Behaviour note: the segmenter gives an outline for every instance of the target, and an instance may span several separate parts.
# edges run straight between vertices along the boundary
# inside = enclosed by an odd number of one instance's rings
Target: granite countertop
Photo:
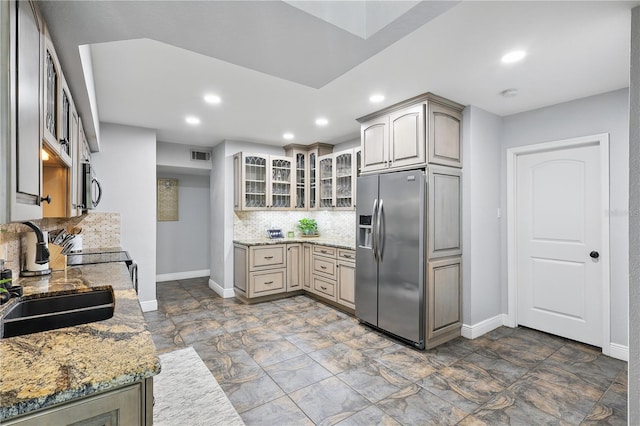
[[[55,272],[45,278],[21,278],[15,283],[24,286],[24,297],[36,297],[40,294],[90,291],[93,287],[113,286],[115,298],[114,316],[108,320],[27,335],[0,339],[0,420],[132,383],[156,375],[160,372],[160,365],[151,336],[143,317],[136,293],[133,289],[128,270],[123,262],[70,267],[65,271]],[[0,308],[0,315],[13,304],[14,298]]]
[[[232,242],[248,246],[265,245],[296,243],[307,243],[332,247],[343,249],[355,250],[355,240],[326,237],[314,237],[306,238],[302,237],[270,239],[265,237],[266,238],[250,239],[239,239]]]

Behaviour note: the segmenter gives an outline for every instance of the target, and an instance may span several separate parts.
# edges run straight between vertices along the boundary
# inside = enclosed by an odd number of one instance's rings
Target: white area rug
[[[244,423],[209,370],[193,348],[189,347],[183,349],[159,355],[162,367],[161,373],[154,377],[154,394],[155,398],[154,413],[154,426],[182,426],[211,425],[240,426]]]

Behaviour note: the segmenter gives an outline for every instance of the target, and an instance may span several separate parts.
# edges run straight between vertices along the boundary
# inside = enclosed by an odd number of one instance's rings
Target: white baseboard
[[[466,338],[471,339],[475,339],[501,326],[513,327],[510,324],[510,317],[506,314],[501,314],[485,320],[473,325],[469,325],[463,324],[461,330],[461,335]],[[629,347],[627,346],[614,343],[610,343],[608,350],[609,353],[606,353],[606,349],[602,352],[609,356],[625,361],[629,362]]]
[[[470,325],[463,324],[461,330],[461,335],[466,338],[470,339],[474,339],[479,337],[501,326],[505,325],[507,319],[505,314],[500,314],[482,321],[476,324]]]
[[[156,299],[153,300],[149,301],[140,301],[140,305],[142,309],[143,313],[144,312],[156,311],[158,308],[158,303]]]
[[[180,272],[175,273],[161,274],[156,275],[156,282],[162,282],[193,278],[206,277],[210,276],[210,269],[200,270]]]
[[[221,286],[216,282],[211,279],[209,279],[209,287],[219,295],[224,298],[231,298],[235,296],[235,293],[233,289],[228,289]]]
[[[614,343],[610,343],[610,351],[609,356],[618,359],[629,362],[629,347],[627,346]]]

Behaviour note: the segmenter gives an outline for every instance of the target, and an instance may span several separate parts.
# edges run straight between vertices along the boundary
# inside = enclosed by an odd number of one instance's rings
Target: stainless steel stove
[[[119,247],[109,247],[105,248],[90,248],[71,252],[67,254],[67,266],[76,266],[93,264],[108,263],[124,262],[128,267],[135,290],[138,291],[137,265],[131,257],[128,252]]]

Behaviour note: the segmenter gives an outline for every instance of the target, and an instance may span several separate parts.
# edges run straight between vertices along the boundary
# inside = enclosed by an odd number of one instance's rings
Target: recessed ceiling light
[[[379,94],[375,94],[371,96],[370,96],[369,100],[373,103],[378,103],[382,102],[385,98],[383,95]]]
[[[217,104],[221,103],[221,99],[219,96],[211,94],[208,94],[204,96],[205,103],[206,102],[210,104]]]
[[[499,93],[504,97],[513,97],[517,96],[518,92],[518,90],[514,88],[510,88],[502,91]]]
[[[191,125],[196,125],[200,124],[200,120],[198,117],[192,116],[187,116],[185,119],[186,122]]]
[[[287,140],[290,140],[294,138],[294,134],[293,134],[289,132],[283,134],[283,138]]]
[[[328,120],[325,118],[319,118],[315,120],[315,124],[319,126],[326,126],[328,124]]]
[[[515,50],[517,51],[512,51],[505,54],[501,59],[502,63],[508,64],[517,62],[521,60],[526,56],[526,52],[523,50]]]

